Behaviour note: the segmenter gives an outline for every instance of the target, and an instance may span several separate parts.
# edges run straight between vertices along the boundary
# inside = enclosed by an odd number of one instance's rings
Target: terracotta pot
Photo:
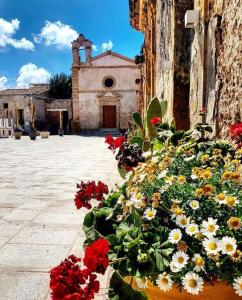
[[[20,140],[22,135],[22,132],[21,132],[17,131],[19,132],[14,132],[14,135],[16,140]]]
[[[237,295],[232,287],[222,282],[218,282],[213,285],[206,283],[202,292],[197,295],[192,295],[188,293],[183,289],[181,293],[177,287],[173,287],[169,292],[162,292],[159,287],[155,286],[150,282],[148,282],[148,288],[142,290],[138,288],[135,280],[134,279],[132,285],[134,289],[139,290],[145,292],[149,300],[216,300],[214,299],[221,300],[241,300],[241,298]],[[127,276],[125,280],[128,284],[132,280]]]
[[[41,131],[40,134],[41,138],[45,139],[43,138],[49,138],[49,132],[47,131]]]

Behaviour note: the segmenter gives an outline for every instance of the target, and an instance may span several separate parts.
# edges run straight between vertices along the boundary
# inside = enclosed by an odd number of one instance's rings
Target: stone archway
[[[116,128],[119,129],[120,127],[120,111],[121,101],[122,95],[118,93],[113,92],[109,93],[97,94],[99,109],[99,128],[103,128],[104,126],[103,122],[104,118],[104,108],[108,106],[117,108],[116,109]]]

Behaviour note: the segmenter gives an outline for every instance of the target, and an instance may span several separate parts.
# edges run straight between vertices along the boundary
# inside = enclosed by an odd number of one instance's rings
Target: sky
[[[93,42],[93,56],[97,55],[105,51],[110,50],[127,56],[132,58],[139,53],[143,41],[143,37],[142,33],[136,31],[130,26],[129,19],[129,11],[128,0],[0,0],[0,89],[16,87],[28,87],[29,83],[46,83],[53,75],[63,72],[67,74],[71,73],[72,54],[71,51],[71,42],[81,33]]]

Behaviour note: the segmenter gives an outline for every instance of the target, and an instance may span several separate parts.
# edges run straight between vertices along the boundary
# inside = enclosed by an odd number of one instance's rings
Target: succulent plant
[[[137,166],[139,162],[143,162],[144,160],[143,156],[142,155],[142,149],[138,146],[140,145],[134,144],[124,143],[122,147],[120,148],[118,153],[116,157],[116,159],[118,162],[119,169],[122,166],[124,166],[127,172],[128,171],[132,169],[132,168]]]

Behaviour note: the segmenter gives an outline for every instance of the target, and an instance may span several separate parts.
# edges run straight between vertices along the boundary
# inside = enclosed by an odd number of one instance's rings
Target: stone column
[[[80,59],[79,48],[74,47],[72,48],[73,58],[73,65],[78,65],[80,63]]]
[[[92,51],[91,45],[90,47],[86,47],[85,52],[86,50],[86,62],[89,63],[90,63],[91,59]]]
[[[79,100],[78,81],[78,75],[79,67],[73,65],[72,70],[72,129],[73,133],[78,133],[80,130],[80,118],[79,113],[80,115],[79,108]]]

